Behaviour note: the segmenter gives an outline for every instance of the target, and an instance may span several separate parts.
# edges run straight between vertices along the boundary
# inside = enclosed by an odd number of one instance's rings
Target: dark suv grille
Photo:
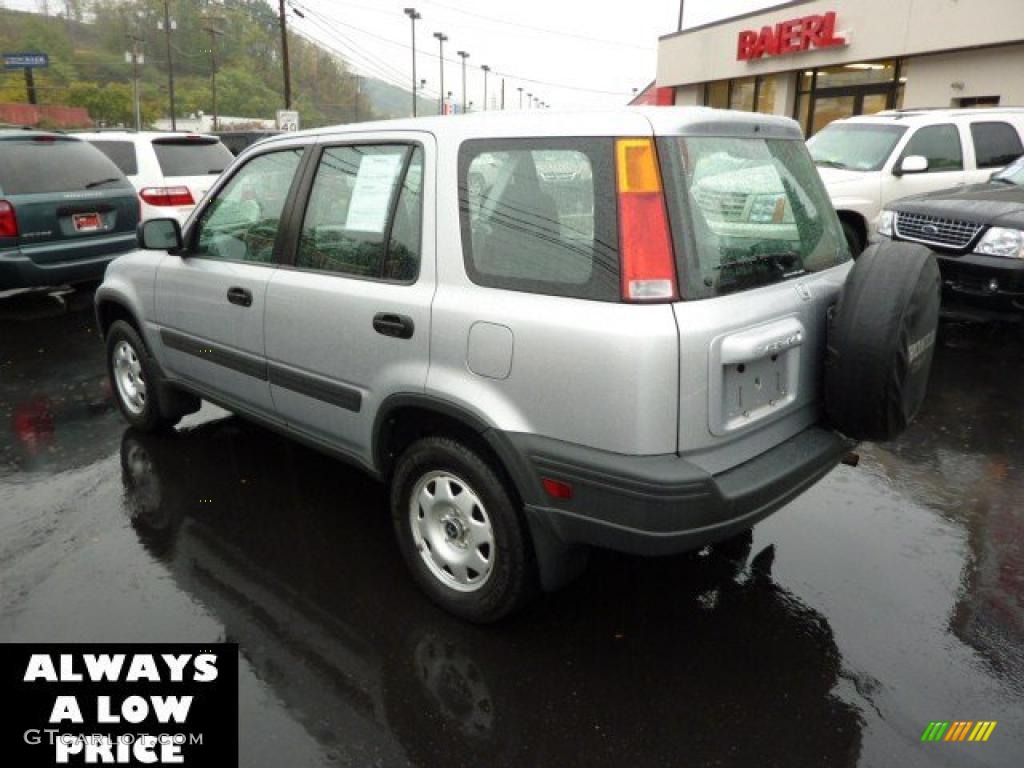
[[[967,248],[984,226],[969,222],[919,214],[898,212],[896,216],[896,233],[900,238],[921,243],[958,249]]]

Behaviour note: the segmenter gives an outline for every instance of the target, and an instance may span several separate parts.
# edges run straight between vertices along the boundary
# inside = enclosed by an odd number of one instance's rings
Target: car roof
[[[140,139],[151,141],[155,139],[172,138],[184,138],[191,137],[215,140],[220,139],[216,135],[207,133],[187,132],[179,131],[175,132],[120,130],[104,130],[100,131],[77,131],[72,135],[89,140],[105,139],[126,140]]]
[[[835,123],[858,123],[869,124],[918,125],[949,121],[957,118],[964,119],[980,117],[991,118],[1010,115],[1024,118],[1024,108],[1016,107],[989,107],[987,108],[950,108],[886,110],[869,115],[860,115],[833,121]]]
[[[57,139],[61,139],[78,140],[78,136],[57,132],[36,130],[32,129],[15,129],[0,129],[0,140],[35,138],[42,138],[47,137]]]
[[[261,148],[305,137],[345,136],[384,131],[424,132],[458,139],[577,136],[606,137],[668,135],[750,135],[756,132],[763,137],[803,139],[799,124],[788,118],[757,113],[713,109],[706,107],[622,107],[613,109],[568,111],[540,110],[489,111],[452,116],[427,116],[331,126],[271,137],[260,142]]]

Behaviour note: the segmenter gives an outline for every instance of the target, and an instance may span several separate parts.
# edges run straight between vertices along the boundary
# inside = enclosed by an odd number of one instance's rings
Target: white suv
[[[199,134],[121,131],[76,134],[100,149],[120,168],[139,194],[141,209],[140,221],[163,217],[172,217],[183,223],[195,206],[205,195],[219,175],[233,160],[233,155],[216,136]]]
[[[878,216],[887,204],[899,198],[983,181],[1024,153],[1024,108],[1000,109],[957,109],[889,111],[835,121],[808,140],[808,146],[839,216],[852,252],[856,255],[875,237]]]

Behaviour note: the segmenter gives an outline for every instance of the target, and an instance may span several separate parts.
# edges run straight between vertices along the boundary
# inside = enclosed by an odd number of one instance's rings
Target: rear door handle
[[[374,330],[383,335],[403,339],[408,339],[412,337],[414,332],[414,321],[408,316],[391,313],[377,313],[373,319],[373,326]]]
[[[227,289],[227,300],[231,303],[245,307],[251,306],[252,302],[252,293],[248,290],[238,286],[234,286]]]

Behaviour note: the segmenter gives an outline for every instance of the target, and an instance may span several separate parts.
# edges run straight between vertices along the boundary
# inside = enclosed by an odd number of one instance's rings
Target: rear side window
[[[421,148],[404,145],[353,145],[326,148],[321,157],[305,214],[295,265],[301,268],[322,270],[351,276],[407,281],[415,279],[419,270],[423,168],[423,154]]]
[[[74,139],[45,137],[0,141],[0,190],[9,195],[62,192],[104,188],[131,187],[120,171],[102,152],[86,142]]]
[[[1010,124],[1002,122],[978,122],[970,125],[978,168],[993,168],[1006,166],[1024,153],[1024,149],[1019,134]]]
[[[153,145],[163,176],[191,176],[214,175],[221,173],[233,160],[233,155],[219,140],[206,138],[169,138],[153,139]]]
[[[901,159],[909,156],[918,155],[926,157],[928,161],[927,173],[963,170],[962,148],[958,129],[952,123],[922,127],[913,134],[903,151]]]
[[[596,300],[617,301],[621,294],[617,242],[613,147],[612,139],[565,139],[468,140],[461,147],[459,157],[459,196],[465,267],[471,280],[481,286]]]
[[[713,137],[659,139],[659,148],[683,294],[685,299],[703,299],[755,288],[827,269],[849,259],[848,249],[837,217],[804,143],[796,140]]]
[[[91,140],[90,143],[102,152],[126,175],[137,175],[138,167],[135,146],[132,142],[107,140]]]

